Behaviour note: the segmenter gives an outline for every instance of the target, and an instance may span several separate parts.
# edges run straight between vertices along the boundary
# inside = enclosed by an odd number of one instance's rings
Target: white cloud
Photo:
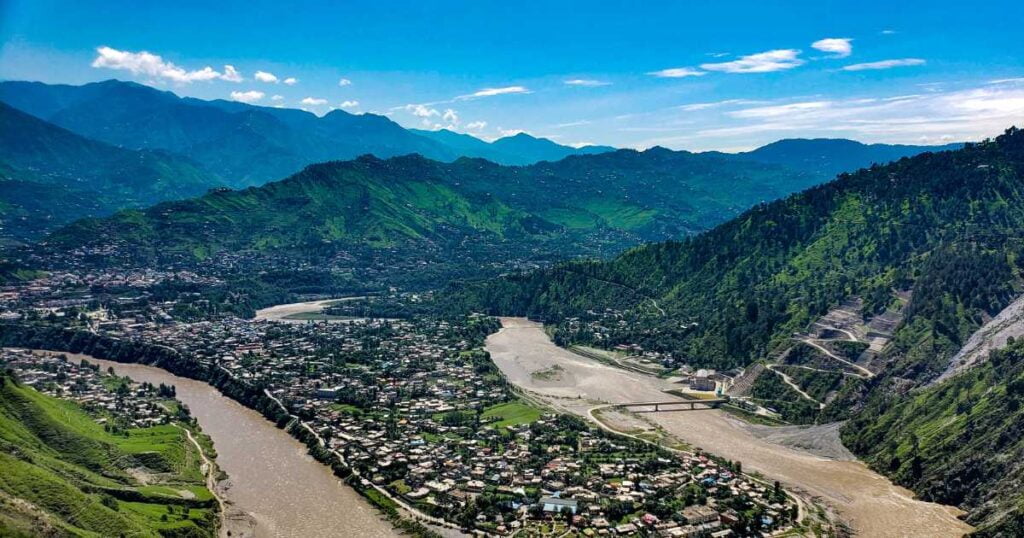
[[[989,85],[978,88],[922,95],[799,102],[775,106],[749,108],[728,113],[731,118],[756,120],[761,122],[697,131],[697,136],[732,137],[753,133],[767,133],[800,132],[802,136],[840,135],[853,138],[892,143],[936,143],[948,140],[975,140],[998,134],[1024,117],[1024,88],[1009,86],[1002,87]]]
[[[340,105],[341,108],[354,108],[359,106],[359,101],[357,100],[345,100],[347,101],[343,101]]]
[[[763,73],[791,69],[804,64],[804,60],[799,58],[800,51],[795,49],[779,49],[743,56],[740,59],[728,62],[701,64],[700,68],[710,71],[715,71],[729,73]]]
[[[416,117],[424,118],[428,118],[441,115],[438,110],[422,104],[409,104],[402,107],[402,108]]]
[[[606,86],[612,84],[609,82],[591,79],[571,79],[566,81],[565,79],[564,84],[574,86],[593,87]]]
[[[271,73],[263,71],[256,71],[253,78],[261,82],[270,83],[278,83],[278,77]]]
[[[527,94],[532,92],[528,88],[521,86],[506,86],[508,87],[486,88],[482,89],[470,94],[458,96],[454,100],[462,100],[510,94]]]
[[[566,122],[552,125],[548,128],[559,129],[579,126],[588,125],[592,123],[590,120],[577,120],[579,121]]]
[[[283,83],[290,86],[295,85],[298,81],[299,80],[294,77],[288,77],[283,80]]]
[[[855,64],[845,66],[841,69],[847,71],[880,70],[908,66],[917,66],[924,65],[927,61],[917,58],[906,58],[902,59],[895,59]]]
[[[820,51],[832,53],[832,58],[844,58],[849,56],[852,52],[851,38],[827,38],[816,41],[810,45],[815,49]]]
[[[695,76],[702,76],[706,74],[705,72],[695,69],[687,67],[680,68],[670,68],[646,73],[649,75],[661,78],[681,78]]]
[[[800,102],[782,105],[766,106],[750,108],[729,112],[728,115],[735,118],[772,118],[786,116],[797,113],[822,109],[830,107],[832,103],[829,101],[813,101],[811,102]]]
[[[672,115],[661,114],[639,127],[629,127],[627,131],[656,133],[651,138],[631,141],[630,145],[645,147],[660,145],[698,150],[711,149],[734,151],[753,148],[783,137],[798,136],[802,137],[849,138],[869,143],[936,144],[954,141],[973,141],[997,135],[1014,124],[1020,125],[1024,116],[1024,85],[1000,85],[982,84],[974,88],[909,95],[901,94],[803,100],[725,110],[719,114],[703,118],[691,126],[674,124]]]
[[[247,103],[252,103],[261,100],[265,95],[263,92],[254,90],[248,91],[232,91],[230,95],[231,99],[237,101]]]
[[[447,122],[451,126],[457,126],[459,122],[459,118],[455,110],[448,108],[443,112],[442,119]]]
[[[240,73],[236,70],[234,66],[230,65],[224,65],[224,72],[221,76],[221,79],[230,82],[234,82],[236,83],[241,82],[244,80]]]
[[[271,100],[276,101],[281,101],[285,98],[281,95],[273,95],[271,98]]]
[[[345,78],[341,78],[338,83],[338,85],[342,87],[351,85],[352,83],[349,79]]]
[[[307,97],[303,99],[302,98],[301,103],[305,105],[316,106],[320,106],[325,104],[328,102],[326,99],[310,97]]]
[[[182,84],[191,83],[197,81],[208,81],[218,79],[233,82],[239,82],[243,79],[233,66],[226,65],[223,74],[208,66],[198,70],[189,71],[163,59],[161,56],[144,51],[137,52],[123,51],[104,46],[96,48],[98,55],[91,64],[93,68],[104,68],[128,71],[136,75],[143,75],[159,79],[163,79]]]
[[[746,99],[729,99],[715,102],[695,103],[677,106],[678,109],[689,112],[698,111],[716,108],[733,105],[751,105],[764,103],[764,101],[758,101]]]
[[[478,131],[484,129],[487,125],[487,121],[475,121],[466,124],[465,127],[468,130]]]

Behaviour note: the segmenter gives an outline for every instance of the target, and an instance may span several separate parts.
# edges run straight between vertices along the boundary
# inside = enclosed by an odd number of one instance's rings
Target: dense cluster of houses
[[[0,369],[11,371],[22,385],[30,386],[43,393],[73,401],[95,414],[98,422],[109,428],[142,428],[162,424],[187,417],[186,412],[174,400],[174,388],[135,383],[127,378],[120,378],[87,362],[71,360],[61,354],[6,348],[0,348]]]
[[[152,301],[128,302],[112,311],[109,303],[98,306],[78,297],[73,305],[54,305],[48,322],[65,323],[108,336],[166,346],[211,367],[223,368],[237,379],[265,390],[311,427],[365,480],[421,513],[493,535],[573,530],[587,536],[652,536],[695,537],[769,534],[790,528],[795,514],[792,502],[783,492],[740,473],[730,464],[702,454],[671,453],[638,440],[607,433],[575,417],[549,414],[524,400],[509,386],[481,347],[496,320],[474,316],[461,321],[360,319],[343,322],[287,323],[229,318],[184,323],[163,315],[168,306]],[[11,356],[26,382],[48,392],[69,394],[86,404],[126,408],[139,396],[132,421],[165,420],[144,398],[143,388],[129,384],[117,394],[106,391],[95,370],[54,357]],[[60,297],[58,282],[34,296],[49,301]],[[715,379],[715,372],[690,372],[692,379]]]

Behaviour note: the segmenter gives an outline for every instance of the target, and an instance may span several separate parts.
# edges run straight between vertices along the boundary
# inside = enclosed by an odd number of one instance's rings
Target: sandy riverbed
[[[348,298],[332,299],[276,305],[256,311],[255,315],[255,319],[260,320],[265,320],[280,321],[294,323],[307,323],[309,320],[293,319],[289,319],[289,316],[305,313],[318,313],[323,311],[329,305],[337,302],[361,299],[366,297],[346,297]],[[346,319],[329,320],[330,321],[350,321]]]
[[[959,537],[973,529],[956,517],[961,511],[956,508],[914,500],[912,492],[895,485],[860,462],[828,458],[782,444],[801,436],[794,428],[774,432],[748,425],[721,411],[706,410],[650,414],[644,415],[681,440],[727,458],[741,461],[747,471],[756,471],[820,498],[833,507],[858,535],[870,537]],[[487,348],[495,362],[514,384],[549,397],[552,404],[583,416],[597,404],[673,399],[661,391],[671,384],[658,378],[621,370],[586,359],[554,345],[538,324],[519,318],[504,318],[502,330],[487,339]],[[822,443],[836,443],[836,432],[834,428],[818,430]],[[826,452],[848,458],[848,452],[832,445]],[[539,371],[549,371],[543,375],[532,375]]]

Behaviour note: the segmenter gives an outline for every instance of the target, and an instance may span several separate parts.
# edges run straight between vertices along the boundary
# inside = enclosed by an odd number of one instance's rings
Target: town
[[[174,303],[153,301],[152,289],[167,276],[135,276],[132,294],[101,308],[92,296],[58,278],[7,288],[4,316],[10,325],[32,322],[171,350],[202,368],[219,369],[245,385],[263,390],[309,427],[380,502],[400,503],[413,516],[488,535],[547,536],[573,533],[584,536],[759,536],[787,531],[798,517],[796,504],[778,484],[764,483],[741,473],[740,463],[722,460],[708,454],[675,452],[599,428],[575,416],[552,413],[508,384],[482,347],[484,338],[498,328],[496,319],[475,314],[460,320],[347,318],[342,321],[249,320],[227,315],[195,322],[178,321],[168,314],[176,309]],[[54,375],[45,366],[34,369],[29,379],[41,389],[53,392]],[[103,290],[98,282],[126,282],[107,276],[94,279],[90,294]],[[49,364],[76,375],[82,370],[49,358]],[[166,420],[139,412],[134,420]]]

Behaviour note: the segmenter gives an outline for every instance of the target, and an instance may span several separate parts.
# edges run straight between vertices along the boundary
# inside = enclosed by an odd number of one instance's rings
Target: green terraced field
[[[0,535],[36,535],[50,533],[55,536],[215,536],[216,515],[212,495],[203,485],[199,455],[187,440],[182,429],[172,425],[127,430],[126,435],[112,435],[74,403],[44,395],[29,387],[21,386],[5,376],[0,387],[0,515]],[[136,476],[148,476],[151,485],[143,485]]]

